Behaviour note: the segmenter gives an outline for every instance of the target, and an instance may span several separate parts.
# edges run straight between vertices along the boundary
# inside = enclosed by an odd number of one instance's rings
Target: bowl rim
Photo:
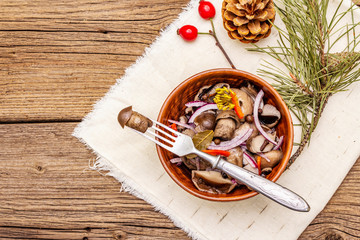
[[[195,74],[189,77],[183,81],[172,90],[165,100],[158,114],[157,121],[161,122],[161,119],[165,112],[164,111],[170,103],[170,99],[173,95],[177,95],[180,90],[186,84],[191,81],[195,81],[204,76],[216,74],[233,74],[236,76],[247,78],[251,80],[256,81],[254,79],[264,87],[270,92],[279,100],[278,103],[284,111],[285,115],[281,117],[288,120],[290,132],[286,134],[286,138],[289,143],[289,146],[283,154],[283,158],[285,158],[285,161],[282,161],[277,172],[273,176],[271,181],[276,182],[285,170],[290,158],[293,146],[294,136],[294,130],[293,123],[289,109],[279,93],[270,84],[260,77],[256,75],[243,70],[228,68],[213,68]],[[161,151],[161,147],[156,144],[156,150],[160,161],[165,170],[170,177],[183,189],[194,196],[207,200],[220,202],[235,201],[247,199],[257,195],[258,193],[254,191],[249,192],[238,196],[221,196],[214,194],[214,196],[210,196],[204,195],[199,192],[194,191],[185,186],[172,172],[166,164],[165,160],[162,156]]]

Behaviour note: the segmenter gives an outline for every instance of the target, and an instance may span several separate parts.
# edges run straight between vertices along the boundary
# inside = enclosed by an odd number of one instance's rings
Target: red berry
[[[180,35],[184,40],[188,41],[192,41],[196,39],[198,34],[198,32],[197,28],[191,25],[185,25],[179,29],[178,30],[178,35]]]
[[[209,1],[205,1],[201,0],[199,4],[198,11],[201,17],[208,20],[209,19],[214,17],[216,12],[214,5],[210,2]]]

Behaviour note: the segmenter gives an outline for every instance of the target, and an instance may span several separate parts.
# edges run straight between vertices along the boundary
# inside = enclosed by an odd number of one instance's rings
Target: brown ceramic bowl
[[[168,125],[167,119],[171,119],[178,120],[179,117],[184,114],[185,107],[185,103],[192,101],[200,88],[206,85],[223,82],[229,83],[231,87],[239,87],[244,81],[248,81],[264,91],[264,101],[276,106],[281,113],[282,117],[276,128],[278,136],[284,135],[285,136],[282,148],[284,156],[281,162],[273,169],[272,173],[267,176],[268,179],[275,182],[284,171],[289,160],[293,144],[293,125],[289,110],[278,92],[268,83],[259,77],[244,71],[231,69],[212,69],[194,75],[184,81],[172,91],[165,101],[161,109],[158,117],[158,121]],[[168,161],[175,156],[157,145],[157,152],[161,162],[165,170],[176,183],[185,190],[195,196],[205,199],[215,201],[233,201],[246,199],[257,195],[258,192],[250,191],[244,186],[235,188],[231,193],[225,194],[212,194],[200,191],[196,188],[191,180],[191,171],[187,169],[184,165],[178,166]]]

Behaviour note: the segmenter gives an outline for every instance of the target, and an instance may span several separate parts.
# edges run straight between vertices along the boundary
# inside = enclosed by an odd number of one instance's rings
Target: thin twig
[[[321,99],[318,101],[316,111],[314,118],[314,126],[313,128],[309,127],[306,132],[298,148],[295,153],[291,156],[287,165],[287,168],[289,168],[294,161],[298,158],[304,149],[308,142],[312,133],[316,127],[318,123],[322,113],[326,105],[331,94],[328,94],[323,104],[321,104]]]
[[[320,50],[319,51],[321,64],[323,68],[322,70],[323,76],[320,80],[321,85],[324,86],[325,86],[328,79],[327,74],[327,70],[326,65],[327,67],[327,62],[325,58],[325,44],[324,39],[323,26],[321,22],[319,20],[317,23],[320,36],[319,41],[320,46]],[[312,5],[314,6],[313,3]]]
[[[209,33],[212,37],[213,36],[216,42],[216,46],[218,46],[222,52],[232,68],[235,69],[236,69],[236,68],[226,52],[224,48],[223,48],[216,35],[214,24],[212,19],[210,19],[211,24],[212,28],[212,32],[210,29]]]
[[[295,83],[296,84],[297,84],[300,89],[308,94],[308,95],[313,97],[314,95],[312,91],[308,88],[300,81],[290,72],[289,73],[290,77],[292,78]]]

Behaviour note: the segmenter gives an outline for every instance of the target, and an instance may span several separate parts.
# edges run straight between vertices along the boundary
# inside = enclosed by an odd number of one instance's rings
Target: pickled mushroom
[[[259,114],[259,118],[263,124],[270,128],[274,127],[278,122],[281,117],[281,113],[276,109],[276,107],[270,104],[265,104],[260,115]]]
[[[147,129],[153,125],[152,121],[139,113],[132,110],[132,105],[121,110],[118,115],[118,121],[123,129],[126,125],[127,126],[136,130],[143,133],[146,132]]]
[[[230,192],[234,189],[237,184],[227,178],[223,178],[222,174],[220,172],[214,171],[192,171],[192,180],[194,184],[197,188],[198,190],[210,193],[217,194],[229,193]]]
[[[236,88],[232,88],[233,91],[236,95],[239,101],[239,103],[241,107],[242,111],[245,116],[247,115],[251,115],[253,111],[253,105],[254,101],[253,100],[249,95],[249,94],[244,91],[241,90]]]
[[[240,125],[240,120],[234,111],[230,110],[225,110],[220,112],[216,118],[216,126],[214,132],[214,138],[218,138],[222,140],[228,140],[232,138],[234,134],[235,129],[237,129]]]

